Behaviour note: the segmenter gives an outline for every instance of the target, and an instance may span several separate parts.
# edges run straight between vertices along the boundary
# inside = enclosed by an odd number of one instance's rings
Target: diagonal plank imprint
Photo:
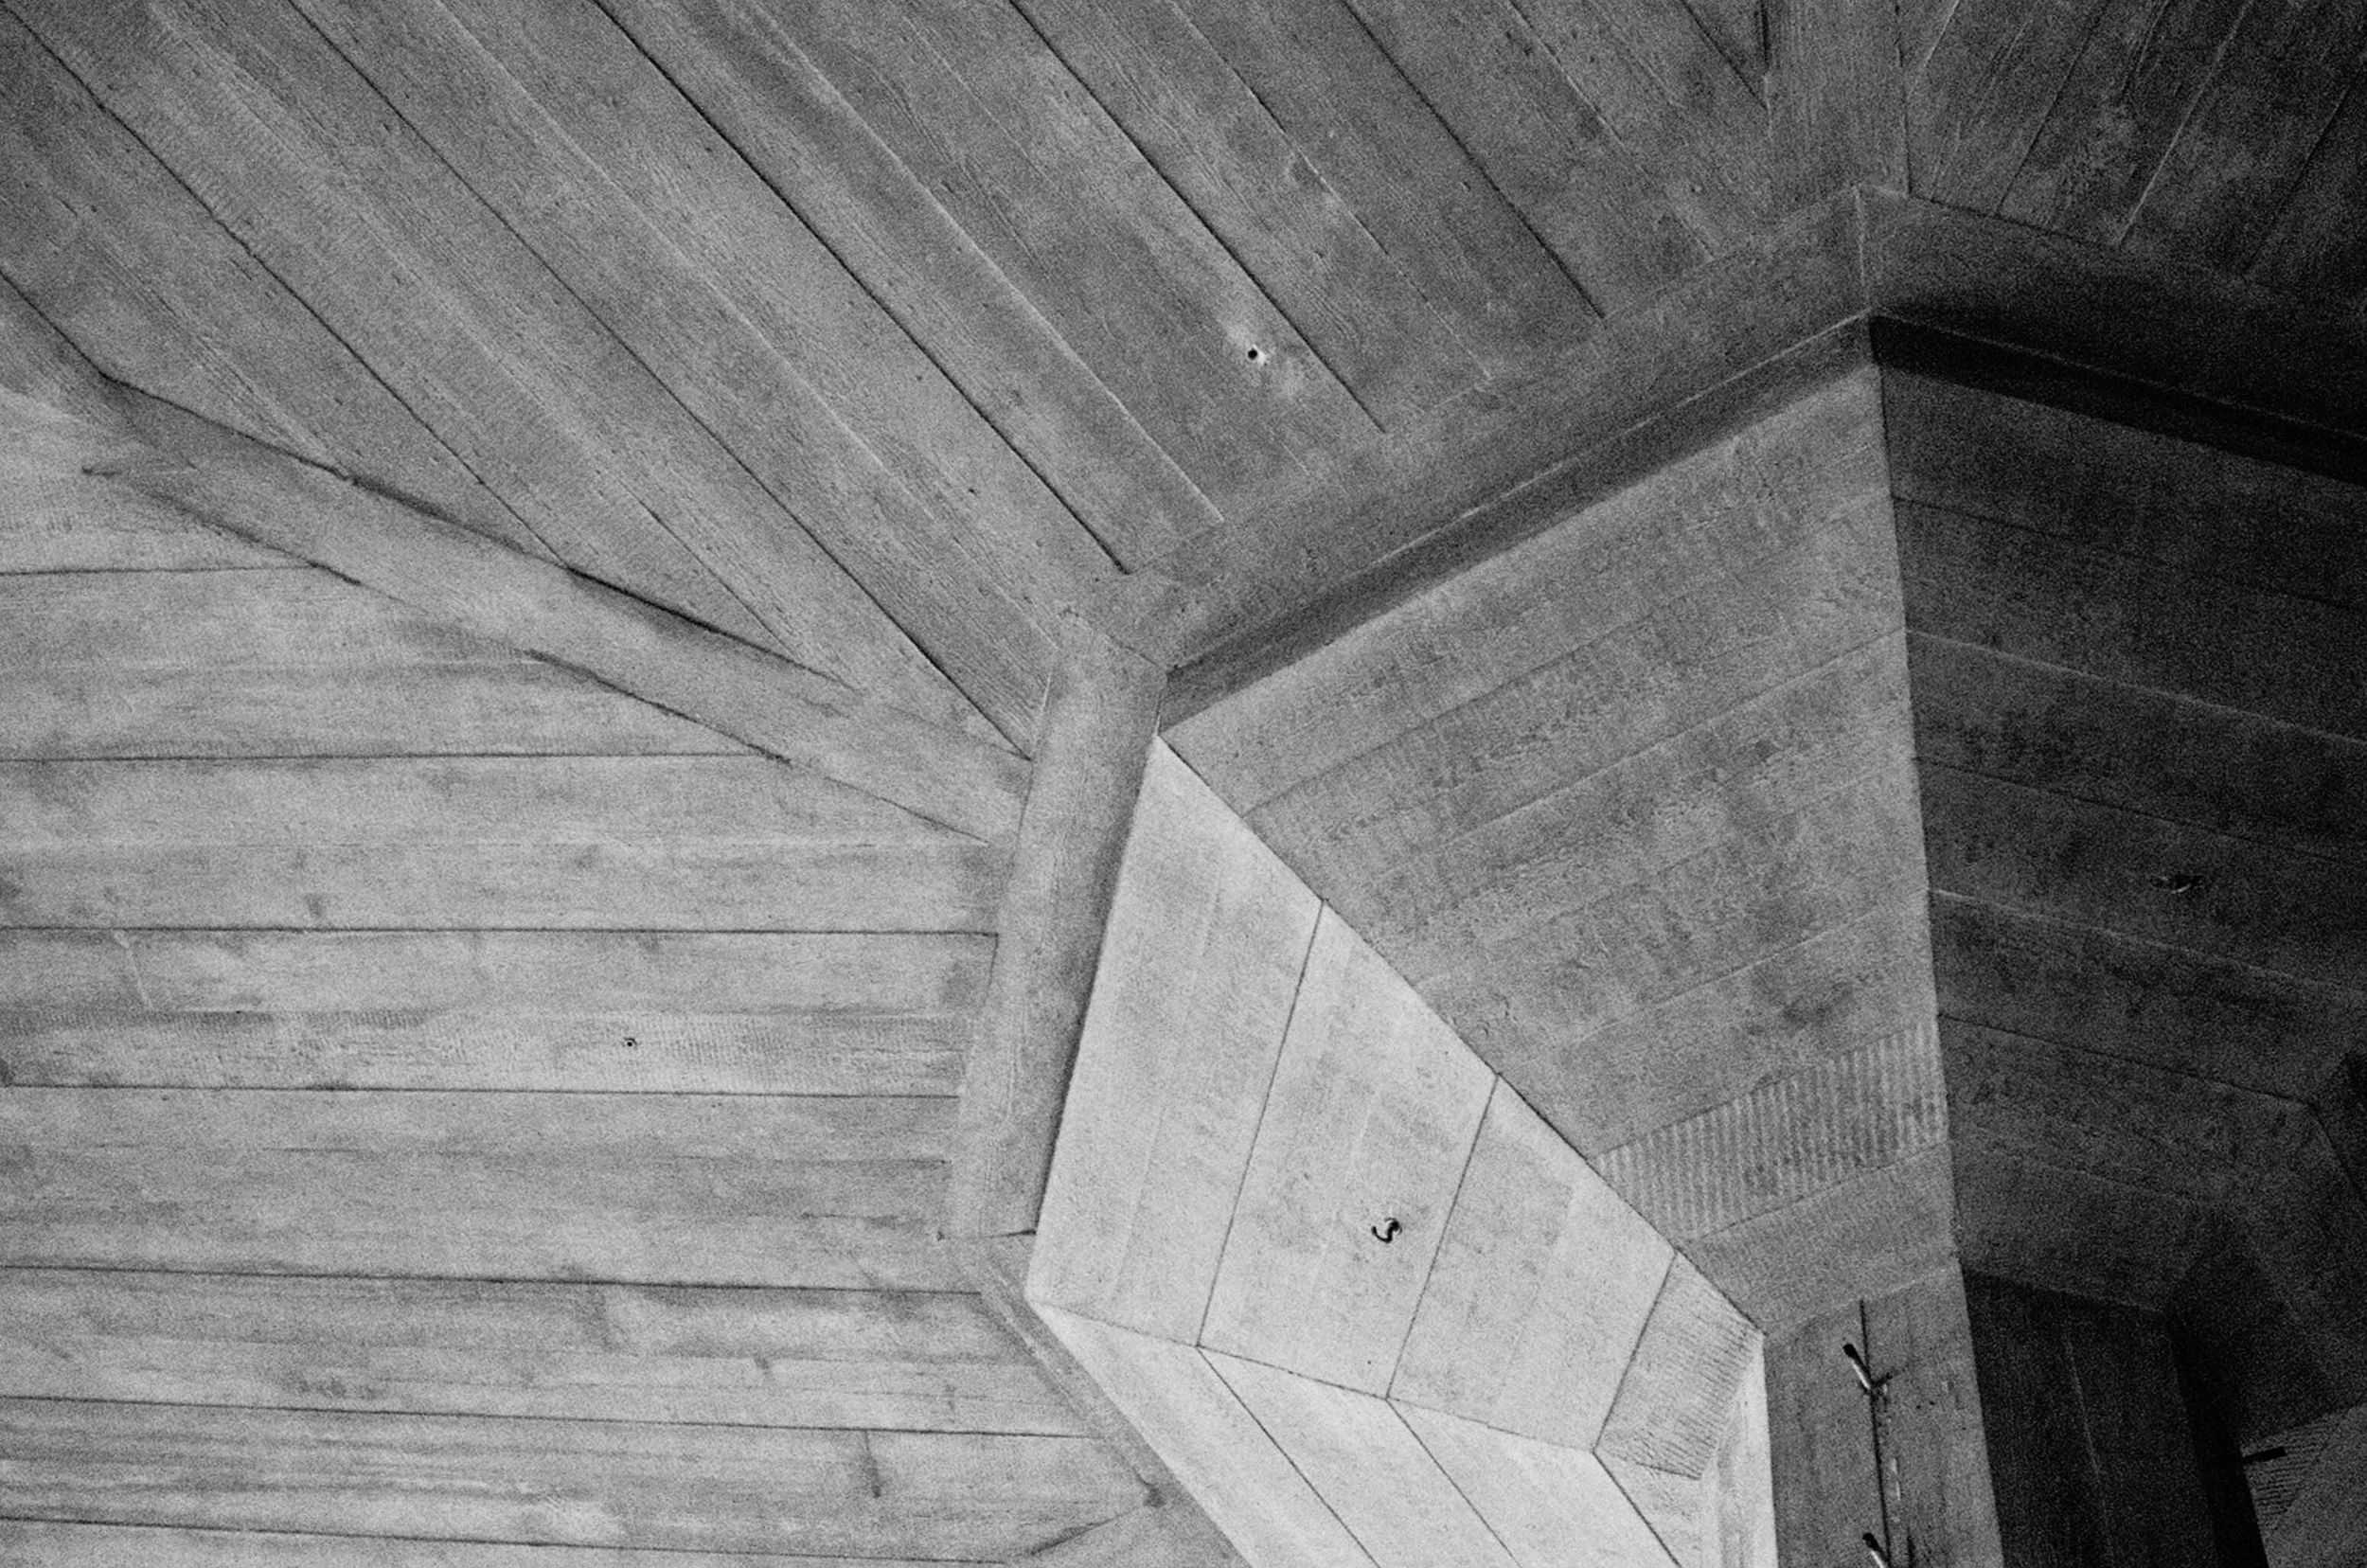
[[[1337,913],[1323,905],[1162,742],[1152,748],[1032,1255],[1027,1298],[1252,1563],[1562,1568],[1615,1562],[1700,1563],[1722,1537],[1761,1542],[1771,1563],[1773,1521],[1757,1330],[1467,1047]]]

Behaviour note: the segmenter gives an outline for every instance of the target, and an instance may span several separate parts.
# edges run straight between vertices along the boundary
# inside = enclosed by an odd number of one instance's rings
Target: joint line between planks
[[[1246,1185],[1249,1165],[1265,1120],[1279,1076],[1280,1055],[1286,1047],[1317,938],[1329,907],[1318,900],[1308,937],[1297,970],[1291,999],[1285,1016],[1276,1053],[1276,1071],[1270,1076],[1261,1103],[1258,1117],[1250,1134],[1250,1155],[1246,1158],[1227,1212],[1225,1230],[1219,1248],[1217,1264],[1192,1338],[1196,1349],[1205,1333],[1208,1315],[1212,1309],[1218,1275],[1220,1276]]]
[[[525,253],[533,258],[544,275],[564,293],[591,320],[599,324],[601,330],[643,372],[650,382],[697,428],[715,443],[749,479],[769,494],[773,492],[760,476],[755,473],[734,449],[722,441],[699,415],[683,403],[670,385],[650,365],[637,349],[618,333],[609,320],[579,294],[573,283],[554,267],[546,257],[513,224],[508,217],[485,197],[468,178],[387,95],[380,86],[378,81],[331,37],[300,3],[294,7],[304,23],[322,42],[387,109],[388,113],[399,119],[422,147],[452,178],[459,189],[485,210]],[[671,526],[636,492],[632,498],[640,510],[663,533],[693,560],[733,602],[746,612],[756,624],[771,632],[771,623],[746,598],[733,582],[723,576],[708,559],[707,554],[681,537]],[[867,598],[871,597],[869,589],[848,572],[848,576],[864,594]],[[700,624],[695,617],[667,607],[660,607]],[[874,607],[880,608],[883,616],[887,612],[873,599]],[[832,556],[833,564],[839,564],[843,572],[846,568]],[[805,528],[803,522],[799,519],[798,526]],[[496,62],[493,68],[502,69]],[[812,530],[806,528],[810,538]],[[391,497],[400,502],[402,497]],[[631,592],[620,588],[618,592]]]
[[[2317,978],[2240,958],[2087,921],[2068,919],[2035,909],[1981,896],[1963,894],[1934,887],[1929,890],[1929,897],[1992,911],[2011,918],[2105,937],[2113,941],[2176,954],[2205,967],[2223,967],[2272,978],[2287,985],[2346,996],[2367,996],[2367,988]],[[1961,1018],[1957,1021],[1979,1024],[1978,1019]]]
[[[1355,387],[1258,278],[1233,243],[1226,240],[1176,183],[1166,169],[1130,134],[1040,26],[1026,5],[1014,3],[1012,9],[1082,93],[1197,223],[1201,230],[1254,287],[1259,298],[1297,336],[1309,354],[1349,400],[1375,437],[1386,435],[1386,426]],[[1285,130],[1257,90],[1225,61],[1225,68],[1282,137],[1297,150],[1297,138]],[[1359,227],[1384,256],[1388,254],[1351,208]],[[1184,26],[1204,39],[1196,21],[1179,11]],[[1310,472],[1303,459],[1301,472]]]
[[[1365,1557],[1377,1562],[1370,1548],[1306,1472],[1289,1448],[1274,1436],[1255,1409],[1239,1393],[1210,1358],[1210,1352],[1197,1343],[1186,1348],[1213,1377],[1264,1437],[1275,1453],[1280,1455],[1317,1503]]]
[[[582,1555],[608,1556],[613,1563],[614,1547],[511,1537],[400,1535],[384,1531],[297,1530],[276,1526],[232,1525],[186,1523],[161,1523],[122,1521],[98,1521],[57,1515],[17,1513],[0,1509],[0,1523],[59,1525],[80,1529],[205,1534],[234,1538],[252,1535],[300,1541],[391,1541],[437,1547],[484,1546],[525,1548],[543,1558],[558,1552],[580,1559]],[[716,1557],[709,1548],[641,1544],[631,1549],[636,1554],[678,1556],[690,1560],[695,1568],[709,1568]],[[1007,1568],[992,1559],[932,1559],[931,1568]],[[808,1559],[802,1554],[796,1557],[743,1559],[751,1564],[775,1563],[787,1568]]]
[[[1521,223],[1524,231],[1567,280],[1589,313],[1598,322],[1605,319],[1608,312],[1556,248],[1546,241],[1522,205],[1512,200],[1439,109],[1429,95],[1375,34],[1361,9],[1351,1],[1346,7],[1350,16],[1370,40],[1377,53],[1384,60],[1431,116],[1485,186]],[[1561,73],[1574,97],[1593,112],[1596,107]],[[1482,385],[1494,379],[1492,375],[1482,381]],[[1557,73],[1560,69],[1557,59],[1555,63]]]
[[[596,1291],[613,1288],[786,1294],[857,1296],[880,1295],[984,1298],[978,1288],[784,1285],[738,1281],[696,1282],[591,1278],[575,1275],[391,1274],[194,1268],[155,1264],[0,1263],[0,1281],[15,1274],[47,1274],[163,1275],[250,1280],[294,1280],[385,1284],[519,1286],[538,1290]]]
[[[772,178],[709,114],[704,105],[680,82],[672,71],[647,49],[615,12],[612,0],[593,0],[614,27],[714,134],[753,176],[770,189],[791,216],[836,263],[841,271],[937,372],[1059,504],[1113,571],[1127,576],[1127,569],[1097,532],[1078,514],[1075,505],[1041,466],[956,378],[943,361],[810,220],[792,196]],[[795,54],[820,78],[824,74],[789,40],[775,35],[771,41],[774,46]],[[1034,312],[1033,302],[1013,285],[1010,292]],[[902,169],[903,160],[882,142],[881,150]],[[980,258],[1001,278],[1002,273],[981,250]],[[959,229],[949,211],[948,223]],[[1103,385],[1097,376],[1092,376],[1095,386]],[[1045,323],[1046,334],[1058,337]],[[868,587],[859,583],[868,597]]]
[[[291,300],[397,405],[409,415],[421,432],[555,561],[560,558],[541,533],[482,477],[472,463],[446,441],[395,387],[386,382],[335,328],[261,256],[223,220],[216,208],[169,164],[66,60],[56,52],[28,20],[10,4],[8,10],[32,40],[133,144],[140,148],[210,219],[218,230]],[[431,515],[440,515],[413,497],[394,493],[340,467],[330,467],[328,471],[356,486]],[[47,323],[60,339],[80,352],[80,347],[23,289],[17,294]],[[107,385],[143,390],[116,381],[92,364],[89,368]],[[298,461],[311,461],[259,438],[258,444]],[[208,417],[184,407],[181,411],[212,422]],[[233,368],[240,381],[253,384],[243,370]],[[318,440],[317,432],[306,431]]]
[[[0,1408],[11,1403],[307,1416],[463,1422],[526,1422],[558,1426],[661,1428],[832,1434],[868,1438],[875,1434],[895,1436],[1023,1438],[1041,1441],[1101,1442],[1097,1436],[1068,1433],[976,1428],[825,1424],[749,1420],[677,1420],[659,1414],[632,1417],[398,1407],[358,1404],[279,1404],[186,1399],[150,1399],[115,1396],[0,1393]],[[919,1363],[937,1366],[997,1363],[973,1362]],[[651,1410],[661,1413],[666,1407],[662,1401],[652,1401]],[[910,1294],[914,1292],[882,1292],[879,1294]]]

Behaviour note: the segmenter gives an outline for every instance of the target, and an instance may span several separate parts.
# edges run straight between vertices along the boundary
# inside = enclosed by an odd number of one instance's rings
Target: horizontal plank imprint
[[[1092,1439],[970,1434],[872,1433],[140,1405],[0,1399],[0,1432],[13,1459],[0,1481],[0,1512],[25,1518],[593,1545],[996,1559],[1032,1550],[1137,1506],[1142,1490],[1107,1447]]]
[[[1910,630],[2361,739],[2367,739],[2367,670],[2356,654],[2367,642],[2367,612],[2198,577],[2150,561],[2082,546],[2018,526],[1903,502],[1897,508],[1898,548]]]
[[[2357,988],[2367,985],[2367,890],[2356,871],[2333,862],[1928,763],[1918,771],[1932,887],[2048,919],[2075,923],[2317,981]]]
[[[2367,1033],[2367,991],[2318,983],[2076,923],[2048,919],[1975,900],[1937,892],[1931,899],[1933,968],[1943,1017],[2146,1062],[2297,1100],[2315,1094],[2345,1049]]]
[[[928,1290],[960,1288],[956,1268],[937,1235],[953,1111],[950,1100],[670,1096],[52,1090],[0,1090],[0,1144],[24,1178],[0,1194],[0,1241],[20,1264],[276,1274],[528,1278]]]
[[[2142,556],[2172,569],[2367,611],[2367,489],[2282,465],[2236,455],[2176,437],[1926,377],[1885,370],[1881,389],[1894,485],[1900,499],[2047,532],[2073,544]]]
[[[464,1280],[399,1280],[36,1269],[0,1270],[0,1395],[143,1402],[772,1426],[1084,1434],[1085,1427],[974,1294],[650,1287]]]
[[[223,568],[300,569],[301,562],[210,527],[176,508],[144,496],[106,475],[106,468],[138,453],[137,446],[40,402],[0,389],[0,574],[83,570],[147,571]]]
[[[99,1010],[138,1014],[499,1011],[780,1013],[945,1011],[973,1007],[983,991],[993,938],[963,934],[803,934],[616,932],[380,932],[0,930],[0,1011]]]
[[[1876,507],[1842,520],[1739,578],[1722,578],[1600,634],[1578,635],[1557,659],[1420,725],[1256,809],[1251,820],[1322,884],[1347,880],[1374,864],[1393,866],[1554,795],[1557,791],[1789,687],[1802,676],[1865,651],[1874,668],[1827,701],[1837,707],[1871,703],[1897,686],[1895,648],[1884,639],[1899,626],[1897,579],[1888,518]]]
[[[1886,516],[1889,508],[1871,383],[1854,378],[1803,399],[1731,441],[1694,454],[1561,521],[1547,531],[1376,617],[1176,727],[1174,743],[1240,810],[1249,811],[1536,672],[1712,584],[1746,576],[1829,526]]]
[[[760,757],[474,757],[471,758],[0,763],[0,925],[800,930],[987,930],[992,926],[1003,871],[1001,852],[821,776]]]
[[[1972,645],[1914,633],[1908,637],[1916,755],[1922,760],[2356,865],[2367,865],[2367,743],[2235,709],[2020,658]]]
[[[472,634],[313,567],[297,570],[49,573],[0,579],[0,664],[11,670],[12,701],[0,707],[0,754],[17,757],[387,756],[480,753],[596,755],[745,753],[742,743],[563,668]]]
[[[500,1010],[222,1011],[185,1013],[62,1009],[0,1012],[0,1082],[24,1086],[587,1091],[727,1094],[950,1096],[957,1092],[975,1019],[972,1013],[687,1013],[621,1008],[606,1011]]]
[[[361,1536],[0,1520],[0,1554],[14,1552],[47,1568],[941,1568],[941,1564],[904,1558],[777,1557],[733,1553],[412,1540]]]

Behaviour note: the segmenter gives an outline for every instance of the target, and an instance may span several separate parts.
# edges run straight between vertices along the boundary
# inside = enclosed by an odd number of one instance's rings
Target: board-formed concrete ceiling
[[[2358,91],[2367,10],[2353,0],[2274,5],[1923,0],[1916,5],[1545,0],[1167,0],[1112,9],[1063,0],[807,5],[175,0],[92,5],[14,0],[0,31],[8,85],[0,275],[112,376],[932,715],[968,699],[1007,735],[1025,731],[1061,614],[1077,610],[1174,656],[1246,633],[1481,497],[1790,341],[1845,230],[1786,226],[1854,181],[2078,241],[2093,255],[2245,279],[2339,317],[2367,298],[2367,94]],[[1630,383],[1620,400],[1572,401],[1571,383]]]
[[[2051,354],[2116,374],[2085,406],[2191,433],[2202,399],[2242,409],[2221,444],[2358,480],[2367,344],[2367,4],[2359,0],[0,0],[0,371],[15,389],[66,403],[44,354],[107,378],[84,402],[201,468],[140,481],[204,514],[260,506],[300,557],[884,800],[967,842],[931,917],[983,929],[1031,786],[1080,642],[1110,646],[1190,760],[1656,1223],[1641,1142],[1771,1088],[1760,1062],[1662,1061],[1553,1106],[1520,1073],[1584,1019],[1567,969],[1678,908],[1683,890],[1579,929],[1650,857],[1555,815],[1576,714],[1618,697],[1621,671],[1544,638],[1516,680],[1456,680],[1458,613],[1571,518],[1616,513],[1642,474],[1699,480],[1676,513],[1713,515],[1721,485],[1817,547],[1736,588],[1722,654],[1637,633],[1636,669],[1750,671],[1782,687],[1717,734],[1767,768],[1813,750],[1844,784],[1785,830],[1829,856],[1809,924],[1860,959],[1911,925],[1942,954],[1835,1084],[1910,1086],[1893,1131],[1912,1144],[1939,1101],[1995,1155],[1974,1184],[2002,1271],[2128,1301],[2322,1278],[2258,1217],[2306,1212],[2349,1246],[2361,1111],[2337,1048],[2363,1005],[2345,877],[2358,847],[2325,796],[2279,804],[2296,775],[2352,789],[2362,741],[2343,667],[2293,658],[2285,600],[2338,650],[2358,611],[2355,581],[2261,580],[2208,530],[2274,490],[2243,551],[2340,562],[2359,530],[2355,486],[2235,478],[2199,525],[2145,473],[2170,448],[2062,424],[2060,490],[2095,449],[2189,556],[2137,570],[2122,535],[2068,545],[2095,598],[2239,582],[2233,678],[2167,635],[2124,669],[2047,640],[2042,499],[1973,494],[1946,449],[1919,467],[1894,449],[1982,405],[1855,424],[1829,417],[1878,319],[1903,318],[2041,356],[1991,381],[2027,388]],[[2108,1181],[2152,1194],[2131,1256],[2007,1256],[2050,1146],[2101,1123],[2049,1115],[2044,1094],[2141,1099]],[[2251,1001],[2215,992],[2181,1027],[2308,1035],[2306,1069],[2178,1060],[2140,1084],[2095,1076],[2187,991],[2122,951],[2150,942],[2269,973]],[[2094,890],[2092,819],[2114,811],[2172,819],[2140,847],[2217,855],[2126,930],[2083,905],[2088,948],[2028,933]],[[2359,1338],[2337,1289],[2229,1342],[2293,1332],[2326,1377],[2269,1408],[2339,1434]],[[1653,521],[1629,557],[1577,561],[1561,628],[1619,618],[1620,570],[1682,569],[1683,542]],[[1411,625],[1414,668],[1343,696],[1304,655]],[[1679,757],[1597,814],[1641,832],[1724,760]],[[2155,750],[2085,772],[2054,724],[2109,707]],[[2033,1080],[2015,986],[2089,1007]],[[2178,767],[2246,724],[2265,807]],[[2325,1129],[2263,1207],[2230,1197],[2303,1123]],[[1295,690],[1327,721],[1227,741],[1224,726]],[[1802,674],[1860,702],[1854,731],[1778,679]],[[2003,585],[1979,603],[1930,591],[1984,573]],[[2160,1153],[2208,1124],[2192,1169]],[[1485,740],[1537,742],[1504,770]],[[1917,394],[1885,368],[1891,415]]]

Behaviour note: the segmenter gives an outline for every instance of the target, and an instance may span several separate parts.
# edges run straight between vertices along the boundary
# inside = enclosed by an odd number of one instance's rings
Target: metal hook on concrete
[[[1842,1352],[1852,1369],[1862,1391],[1871,1396],[1878,1394],[1888,1380],[1887,1375],[1878,1378],[1872,1374],[1870,1366],[1865,1358],[1854,1343],[1843,1342]]]

